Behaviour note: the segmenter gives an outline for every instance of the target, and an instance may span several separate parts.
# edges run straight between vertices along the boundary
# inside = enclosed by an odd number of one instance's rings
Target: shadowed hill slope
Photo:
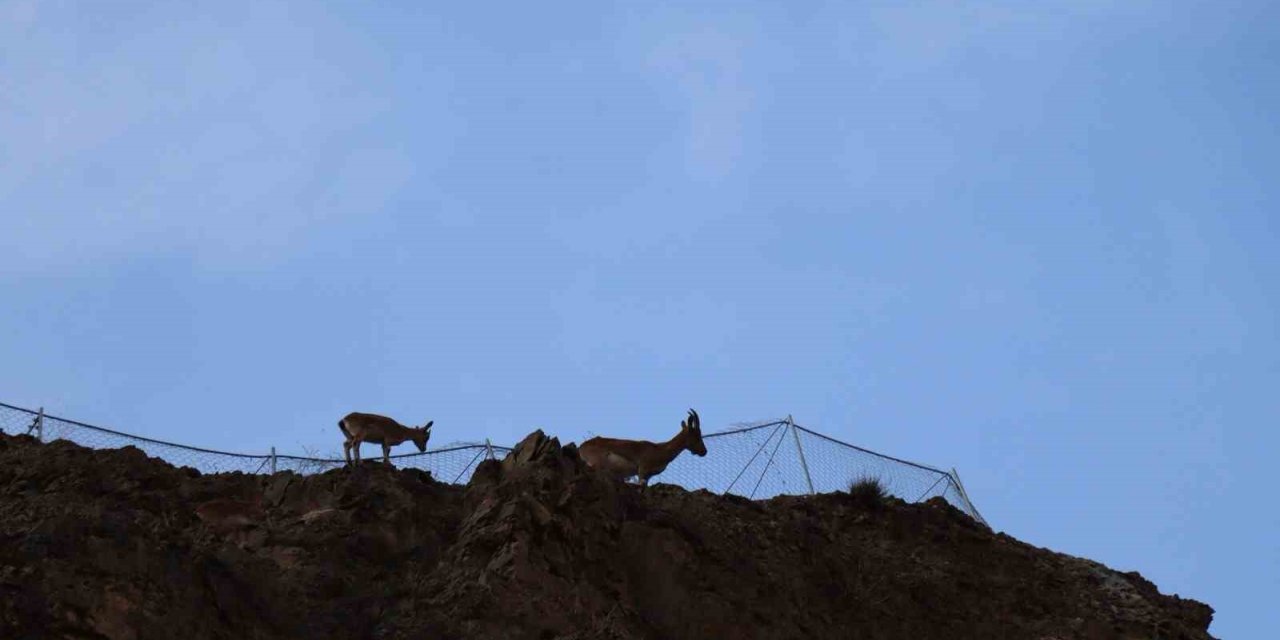
[[[147,457],[135,449],[91,450],[61,441],[43,445],[26,436],[0,436],[0,638],[70,637],[121,640],[156,638],[765,638],[1206,638],[1213,609],[1194,601],[1166,596],[1136,573],[1120,573],[1090,561],[1039,549],[986,529],[940,499],[913,505],[892,500],[877,510],[843,493],[754,501],[657,485],[644,494],[586,471],[575,450],[535,431],[502,462],[485,461],[466,487],[438,483],[421,471],[388,469],[377,463],[310,476],[203,475]],[[196,507],[229,497],[234,518]],[[246,507],[260,496],[260,511]]]

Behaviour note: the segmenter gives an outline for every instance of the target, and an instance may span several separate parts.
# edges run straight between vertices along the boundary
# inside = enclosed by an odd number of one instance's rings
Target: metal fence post
[[[986,520],[981,515],[970,499],[961,481],[956,469],[952,466],[950,475],[954,482],[957,489],[969,510],[971,515],[980,522],[985,525],[989,526]]]
[[[38,413],[36,421],[37,431],[37,437],[39,442],[44,442],[43,432],[44,412],[43,407],[40,407]]]
[[[486,437],[485,443],[486,455],[487,459],[496,459],[493,450],[490,440]]]
[[[815,493],[810,473],[800,440],[798,434],[798,430],[791,415],[788,415],[787,422],[793,435],[794,440],[805,477],[810,495],[816,494]]]
[[[272,445],[271,450],[270,464],[271,472],[273,476],[277,471],[277,461],[276,448]]]

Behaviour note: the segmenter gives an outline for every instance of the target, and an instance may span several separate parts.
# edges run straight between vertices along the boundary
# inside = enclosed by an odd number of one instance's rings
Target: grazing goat
[[[406,427],[390,418],[379,415],[352,412],[337,423],[346,438],[343,446],[345,459],[348,465],[353,463],[353,450],[355,465],[360,462],[360,446],[364,441],[382,445],[384,462],[390,466],[389,454],[391,447],[409,440],[415,444],[420,452],[425,452],[433,421],[419,428]]]
[[[682,451],[687,450],[700,457],[705,456],[707,451],[702,439],[699,415],[691,408],[687,420],[681,422],[681,431],[670,440],[662,443],[601,437],[592,438],[582,443],[578,450],[580,456],[591,468],[600,470],[619,480],[638,475],[642,489],[646,487],[650,477],[660,474]]]

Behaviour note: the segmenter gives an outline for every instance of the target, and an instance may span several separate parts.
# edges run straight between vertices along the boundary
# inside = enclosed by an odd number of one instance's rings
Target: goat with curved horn
[[[579,455],[590,467],[604,472],[618,479],[624,479],[634,476],[638,476],[642,488],[647,486],[649,478],[662,473],[681,452],[687,450],[700,457],[705,456],[707,451],[702,439],[699,415],[691,408],[687,419],[681,422],[680,432],[667,442],[657,443],[646,441],[596,437],[583,442],[578,449]]]

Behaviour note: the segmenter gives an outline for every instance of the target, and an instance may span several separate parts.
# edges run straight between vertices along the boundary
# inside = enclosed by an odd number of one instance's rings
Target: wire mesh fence
[[[425,452],[394,455],[390,456],[396,467],[419,469],[430,472],[434,479],[455,484],[468,482],[472,473],[481,460],[488,458],[503,457],[510,451],[508,447],[477,443],[458,443],[435,449],[429,449]],[[276,455],[274,463],[278,471],[291,471],[305,475],[323,472],[345,466],[345,460],[340,458],[325,458],[288,455]],[[380,455],[373,458],[380,460]]]
[[[235,453],[189,446],[147,438],[48,415],[44,413],[0,403],[0,428],[10,434],[22,433],[38,437],[43,441],[66,440],[86,447],[104,449],[132,446],[176,466],[193,468],[203,473],[243,472],[252,474],[291,471],[302,474],[315,474],[344,466],[345,459],[308,456]],[[435,479],[455,483],[467,482],[477,463],[486,457],[503,457],[509,448],[485,443],[459,443],[420,453],[391,455],[396,467],[428,470]]]
[[[939,496],[976,519],[985,522],[965,493],[955,473],[881,454],[846,443],[798,425],[789,418],[753,424],[703,436],[709,459],[714,458],[715,464],[707,464],[701,459],[689,456],[678,457],[654,481],[761,499],[787,494],[823,493],[848,490],[853,482],[866,478],[878,479],[890,494],[909,502],[918,502]]]
[[[683,454],[651,481],[759,499],[788,494],[822,493],[848,490],[852,482],[865,478],[877,478],[889,493],[911,503],[939,496],[984,524],[955,473],[873,452],[835,439],[799,425],[789,418],[743,425],[703,436],[708,452],[705,459]],[[316,474],[344,466],[342,458],[267,454],[241,454],[188,446],[141,437],[0,403],[0,429],[9,434],[28,433],[46,442],[63,439],[91,448],[136,447],[150,456],[207,473],[233,472],[264,473],[291,471],[301,474]],[[483,458],[504,458],[511,448],[487,443],[457,443],[424,452],[390,456],[397,467],[423,469],[442,482],[465,483]]]

